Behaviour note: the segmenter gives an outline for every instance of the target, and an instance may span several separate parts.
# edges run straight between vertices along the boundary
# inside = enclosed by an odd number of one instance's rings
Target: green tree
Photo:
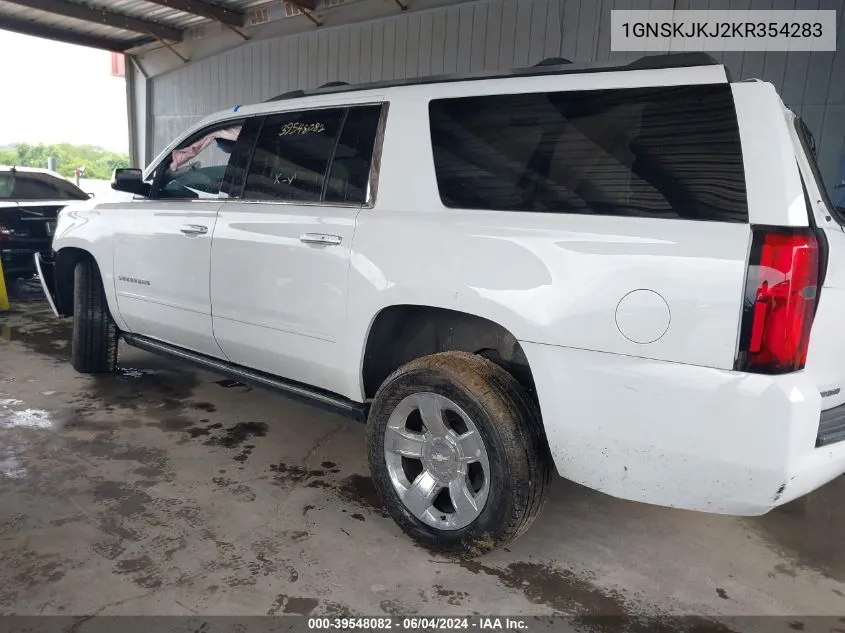
[[[108,151],[96,146],[86,145],[75,145],[64,143],[47,145],[41,144],[32,145],[25,143],[17,143],[12,150],[0,150],[0,164],[28,167],[35,167],[46,168],[48,156],[56,159],[58,172],[65,177],[73,177],[76,167],[85,167],[85,178],[104,179],[110,179],[114,169],[120,167],[130,167],[130,160],[128,155]]]

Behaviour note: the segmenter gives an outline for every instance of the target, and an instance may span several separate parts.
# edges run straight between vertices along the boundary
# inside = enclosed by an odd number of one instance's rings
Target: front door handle
[[[208,230],[207,226],[201,225],[189,224],[191,225],[186,225],[180,228],[180,231],[184,234],[189,236],[193,236],[206,234]]]
[[[337,245],[341,244],[342,240],[341,236],[318,233],[305,233],[299,237],[301,242],[309,244],[333,245]]]

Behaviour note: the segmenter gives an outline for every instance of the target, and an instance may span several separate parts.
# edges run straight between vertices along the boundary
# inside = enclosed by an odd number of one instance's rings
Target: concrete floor
[[[708,617],[729,614],[784,614],[796,630],[795,617],[845,613],[844,481],[840,478],[807,500],[756,520],[711,516],[620,501],[558,479],[542,516],[528,533],[506,549],[467,563],[430,554],[408,540],[382,511],[365,464],[365,426],[291,402],[274,393],[238,385],[211,374],[129,348],[123,349],[117,375],[89,377],[76,374],[68,363],[69,322],[55,320],[42,302],[22,301],[0,319],[0,614],[471,614],[698,614]]]

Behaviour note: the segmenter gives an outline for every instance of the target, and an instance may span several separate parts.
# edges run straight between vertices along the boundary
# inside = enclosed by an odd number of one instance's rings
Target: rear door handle
[[[202,235],[208,232],[207,226],[190,224],[190,225],[181,226],[180,231],[184,234],[190,236]]]
[[[312,244],[333,245],[337,245],[341,244],[342,240],[341,236],[318,233],[305,233],[300,236],[300,241],[304,243]]]

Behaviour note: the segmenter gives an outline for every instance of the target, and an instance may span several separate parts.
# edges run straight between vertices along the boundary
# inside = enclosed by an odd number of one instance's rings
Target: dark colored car
[[[0,258],[4,276],[11,279],[32,277],[36,271],[33,254],[37,252],[49,254],[58,212],[74,201],[87,200],[89,195],[56,173],[47,170],[21,167],[0,167]]]

